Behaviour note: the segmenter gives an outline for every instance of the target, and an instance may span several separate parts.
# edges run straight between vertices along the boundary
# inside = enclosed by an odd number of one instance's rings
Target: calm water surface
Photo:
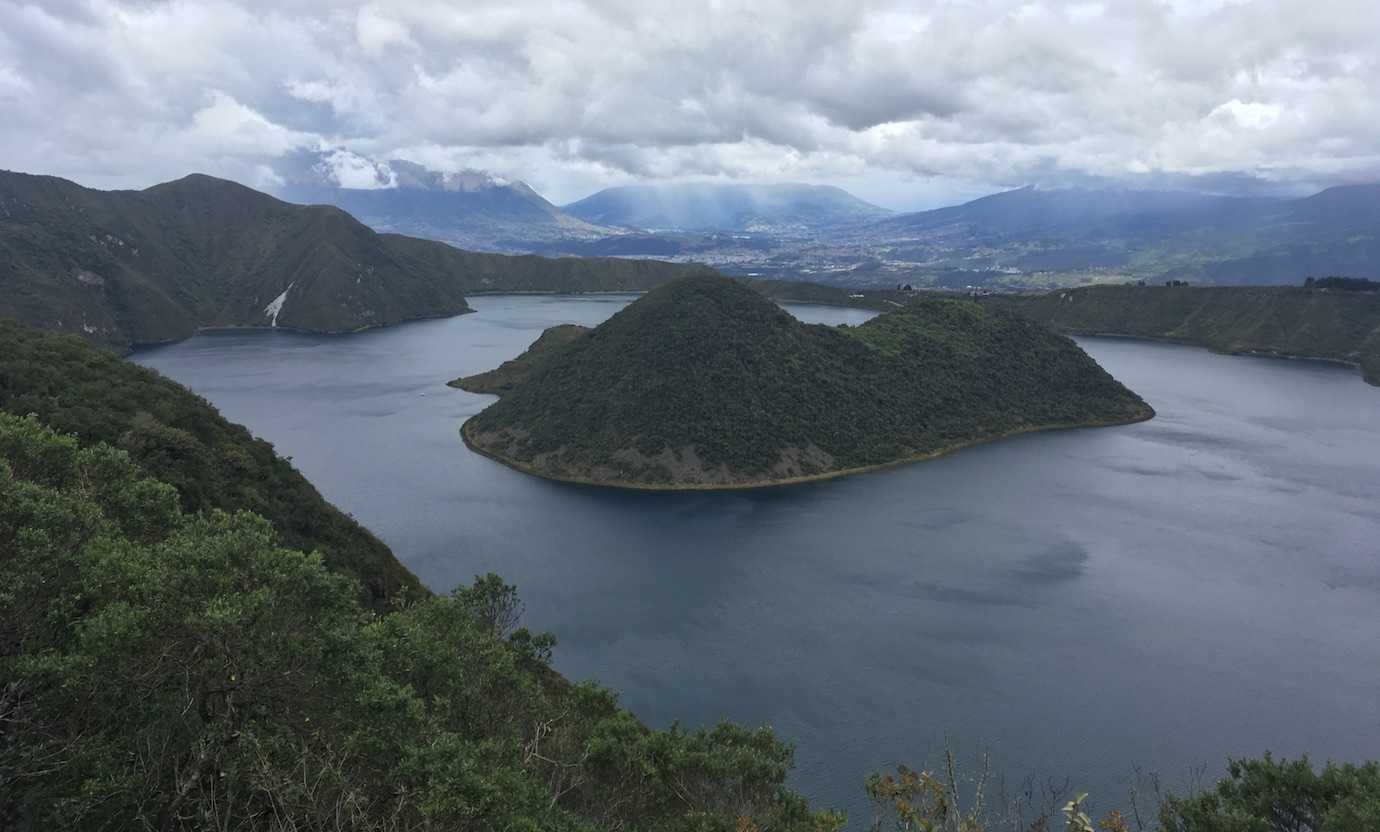
[[[946,737],[965,755],[987,747],[1004,776],[1068,775],[1104,808],[1122,802],[1133,763],[1181,784],[1199,766],[1216,776],[1228,755],[1286,754],[1342,759],[1380,758],[1380,392],[1346,369],[1316,363],[1220,356],[1198,349],[1114,339],[1084,340],[1084,349],[1157,408],[1158,418],[1140,425],[1019,437],[916,465],[827,483],[732,494],[636,494],[554,484],[517,473],[469,452],[458,439],[458,425],[492,399],[444,387],[450,378],[491,368],[516,355],[552,323],[598,323],[630,300],[624,297],[475,297],[476,314],[337,338],[262,332],[208,334],[134,356],[190,387],[276,445],[334,502],[378,533],[429,586],[442,591],[492,569],[521,587],[531,625],[558,633],[557,667],[572,678],[599,678],[649,723],[706,724],[722,718],[769,724],[798,747],[794,784],[819,803],[849,810],[858,829],[871,818],[861,785],[872,770],[931,759]],[[810,322],[861,323],[866,312],[795,305],[790,311]]]

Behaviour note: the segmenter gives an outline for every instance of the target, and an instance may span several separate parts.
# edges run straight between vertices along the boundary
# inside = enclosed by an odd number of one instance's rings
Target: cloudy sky
[[[1228,190],[1306,190],[1338,182],[1380,180],[1380,19],[1371,0],[1207,0],[812,2],[421,0],[354,2],[295,0],[0,0],[0,167],[61,175],[95,187],[143,186],[199,170],[270,188],[305,154],[326,152],[342,182],[359,178],[365,159],[406,158],[443,170],[474,168],[525,180],[557,203],[573,200],[607,185],[650,180],[806,181],[838,184],[891,208],[929,207],[1015,185],[1109,183]]]

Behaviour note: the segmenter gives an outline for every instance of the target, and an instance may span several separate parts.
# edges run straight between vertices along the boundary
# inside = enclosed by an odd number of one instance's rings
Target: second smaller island
[[[742,282],[718,276],[680,279],[646,294],[594,329],[568,325],[549,328],[524,354],[492,371],[455,380],[453,387],[502,397],[461,427],[467,446],[518,470],[561,481],[640,489],[695,490],[761,487],[834,477],[931,457],[972,444],[1033,430],[1126,424],[1153,417],[1151,406],[1114,379],[1071,340],[1015,315],[954,298],[922,297],[857,327],[804,324]]]

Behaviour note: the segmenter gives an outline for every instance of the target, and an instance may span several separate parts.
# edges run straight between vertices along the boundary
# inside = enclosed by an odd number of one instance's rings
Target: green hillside
[[[1281,287],[1221,287],[1105,286],[1054,292],[1041,295],[1001,295],[982,299],[989,308],[1011,310],[1063,332],[1078,334],[1114,334],[1164,339],[1202,345],[1221,352],[1269,354],[1343,361],[1359,366],[1368,382],[1380,385],[1380,293]]]
[[[703,268],[643,261],[570,260],[474,254],[441,243],[376,233],[336,207],[293,205],[231,182],[197,174],[141,191],[97,191],[57,178],[0,171],[0,316],[54,331],[69,332],[119,348],[186,338],[201,326],[279,326],[317,332],[340,332],[466,312],[465,292],[641,290]]]
[[[53,177],[0,173],[0,315],[52,330],[76,333],[121,347],[183,338],[202,326],[283,326],[323,332],[336,332],[467,311],[462,288],[445,273],[423,271],[401,264],[381,237],[337,208],[291,205],[231,182],[195,175],[140,191],[96,191]]]
[[[968,444],[1032,429],[1131,422],[1152,416],[1151,408],[1114,380],[1068,340],[1016,316],[953,299],[929,297],[852,329],[804,325],[751,288],[726,278],[690,278],[667,285],[644,296],[589,333],[518,360],[519,373],[504,373],[512,390],[463,426],[470,446],[525,471],[559,479],[634,487],[669,488],[746,487],[837,475],[869,467],[919,459]],[[494,392],[493,375],[457,380],[464,389]]]
[[[226,421],[210,403],[156,372],[122,360],[75,337],[51,334],[0,320],[0,411],[22,416],[33,414],[55,430],[78,437],[83,443],[104,442],[125,451],[146,475],[175,486],[183,509],[194,512],[212,509],[251,511],[271,521],[287,547],[320,552],[327,565],[361,581],[372,603],[383,606],[400,593],[414,595],[425,593],[416,578],[402,566],[380,540],[332,505],[265,441],[255,438],[243,427]]]

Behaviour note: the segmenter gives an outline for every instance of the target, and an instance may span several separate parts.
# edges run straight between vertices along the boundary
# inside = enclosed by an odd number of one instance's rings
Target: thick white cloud
[[[310,0],[0,0],[0,165],[57,174],[98,186],[143,185],[198,169],[268,186],[276,160],[299,151],[337,149],[331,171],[339,182],[379,183],[370,159],[402,157],[443,169],[483,168],[525,180],[560,202],[613,182],[696,177],[834,182],[894,205],[917,204],[1015,184],[1103,181],[1295,188],[1380,178],[1380,49],[1380,21],[1369,0],[1106,0],[1102,2],[987,0],[764,2],[397,0],[365,2]]]

